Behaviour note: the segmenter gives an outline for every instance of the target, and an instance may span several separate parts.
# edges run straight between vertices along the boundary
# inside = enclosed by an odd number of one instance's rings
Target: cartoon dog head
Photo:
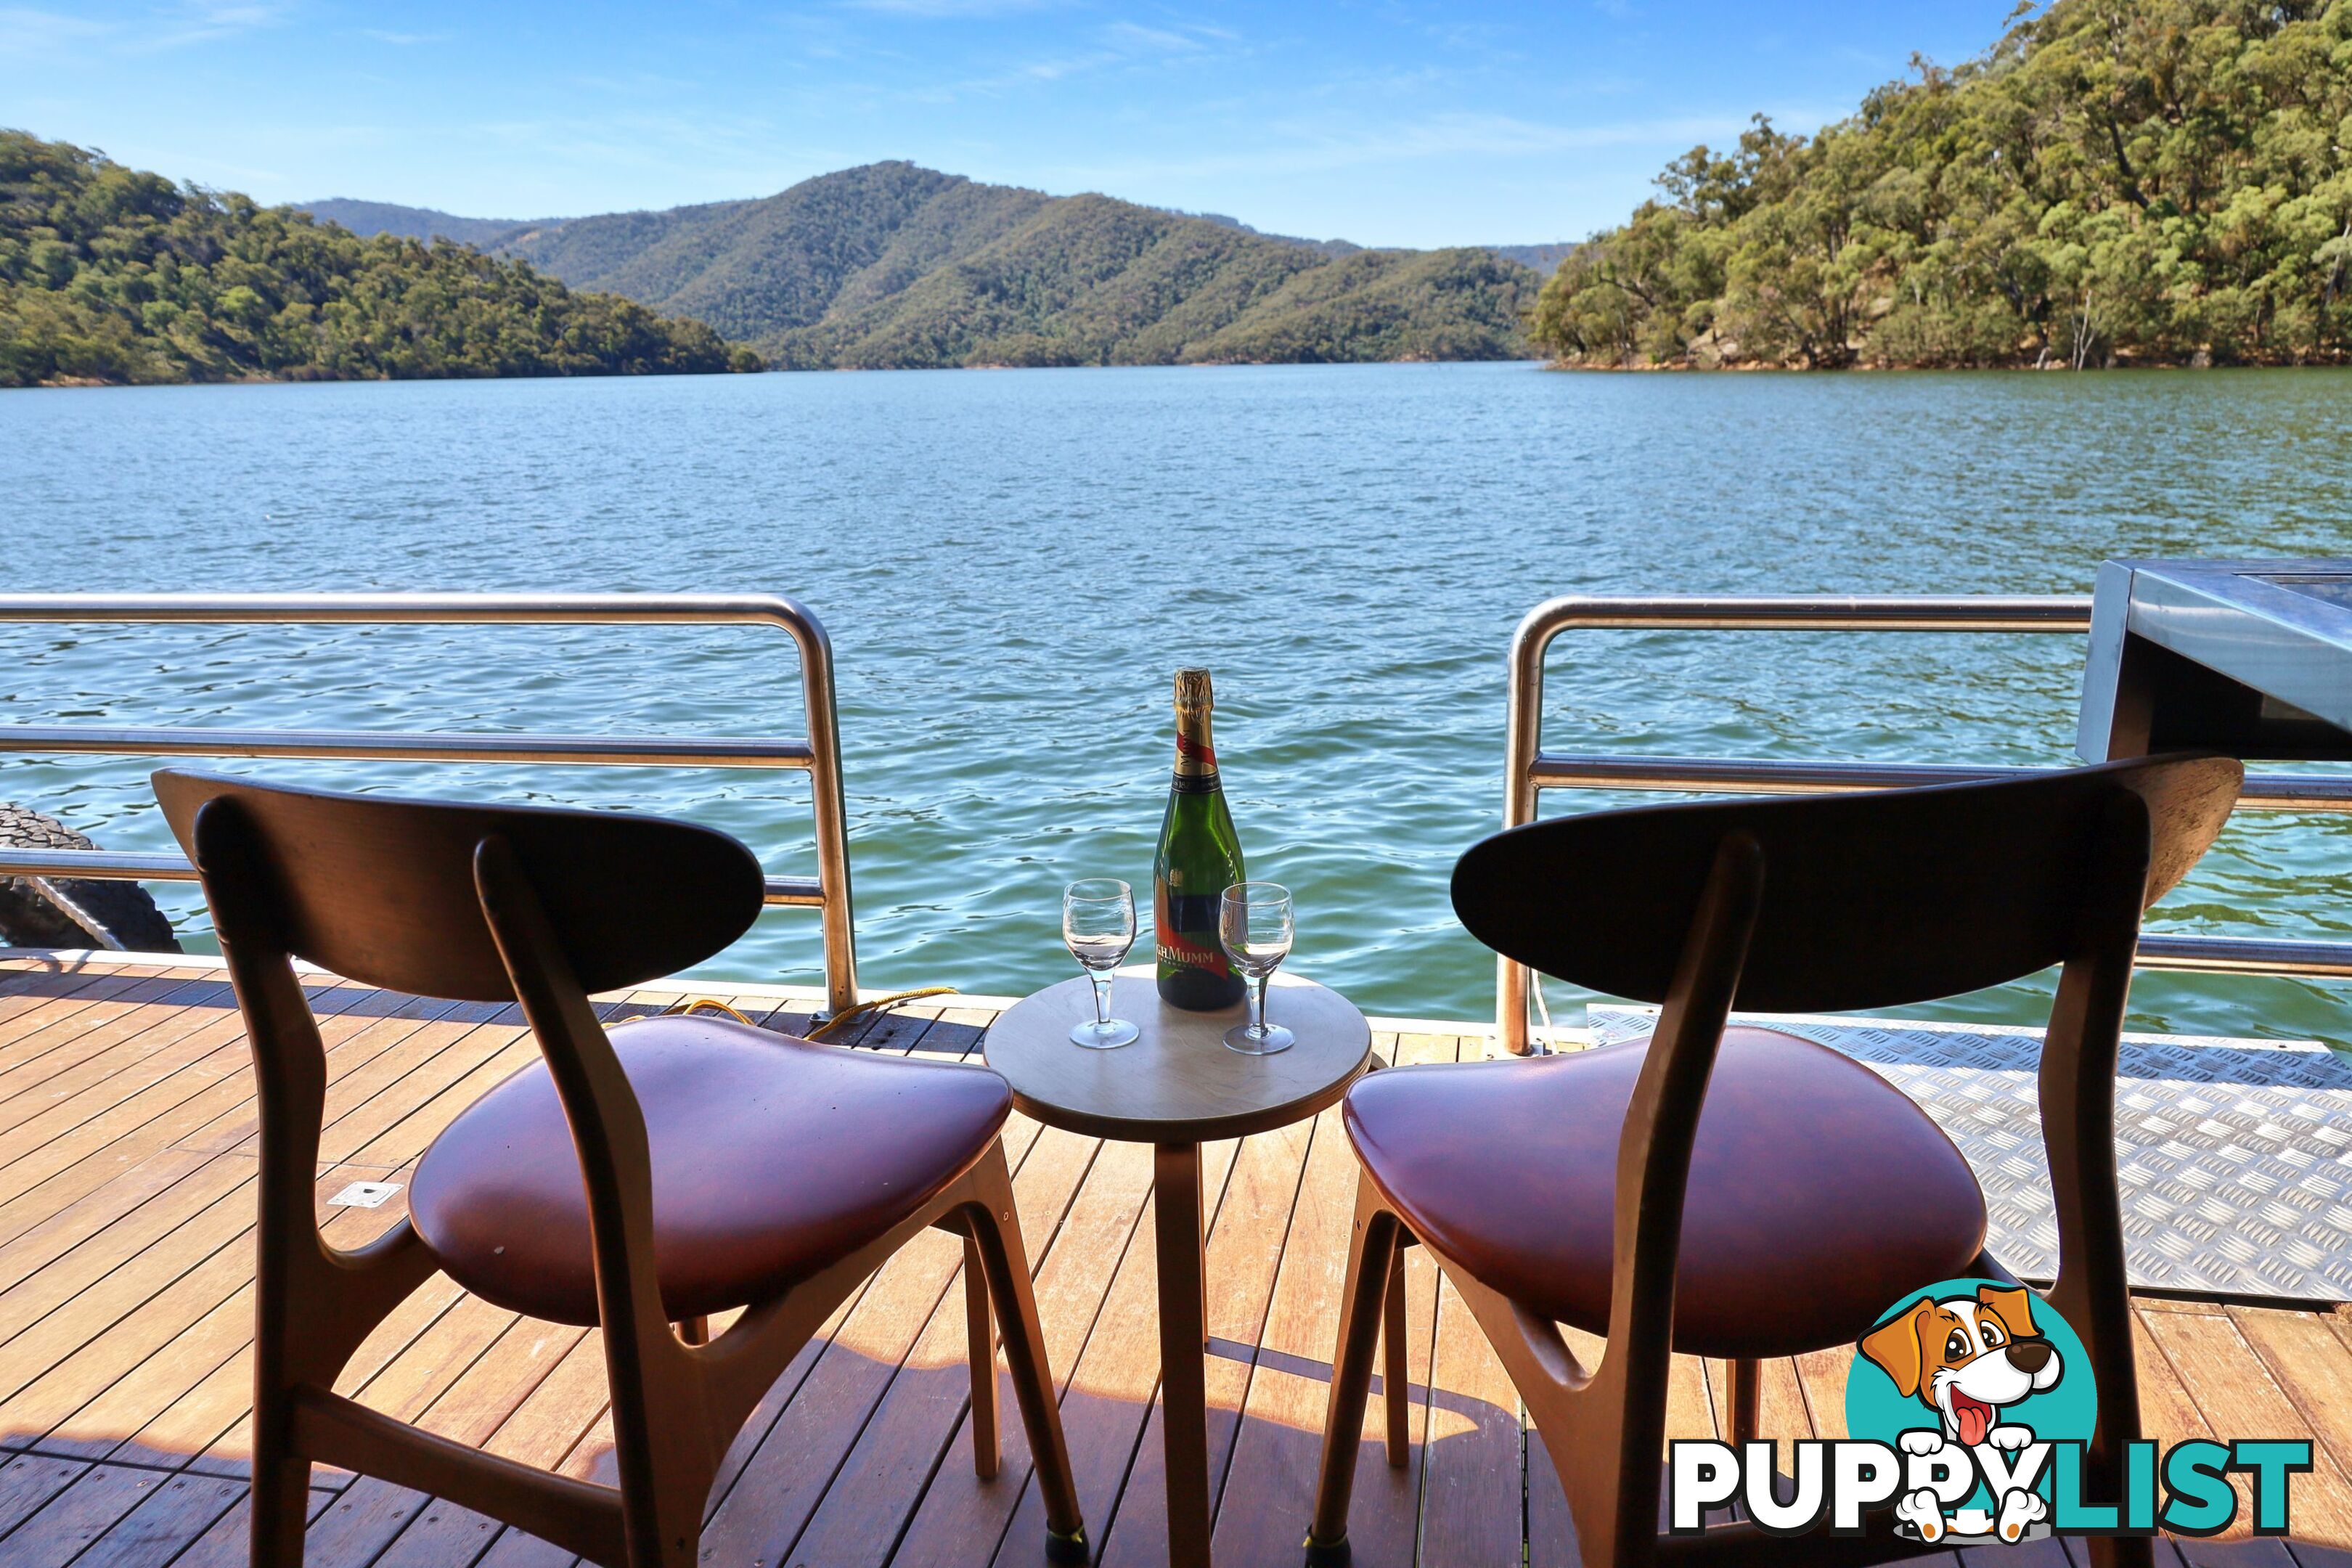
[[[2063,1368],[2056,1348],[2034,1329],[2031,1291],[1984,1284],[1973,1295],[1923,1300],[1862,1338],[1861,1352],[1890,1376],[1905,1397],[1916,1397],[1939,1415],[1945,1438],[1972,1447],[1983,1442],[1998,1419],[1998,1410],[2055,1385]]]

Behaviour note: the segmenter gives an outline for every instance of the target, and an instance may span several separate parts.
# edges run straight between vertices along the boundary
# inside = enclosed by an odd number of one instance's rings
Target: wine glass
[[[1223,1043],[1242,1054],[1270,1055],[1288,1048],[1295,1041],[1293,1031],[1265,1022],[1266,988],[1272,973],[1290,951],[1295,930],[1292,894],[1283,886],[1263,881],[1238,883],[1225,889],[1220,901],[1219,942],[1235,970],[1253,984],[1251,1020],[1226,1032]]]
[[[1113,879],[1087,879],[1069,883],[1063,899],[1063,934],[1067,948],[1087,973],[1093,984],[1094,1017],[1072,1027],[1069,1037],[1076,1045],[1105,1050],[1132,1043],[1140,1034],[1134,1023],[1113,1018],[1109,1012],[1114,972],[1126,958],[1136,937],[1136,918],[1132,891],[1127,881]]]

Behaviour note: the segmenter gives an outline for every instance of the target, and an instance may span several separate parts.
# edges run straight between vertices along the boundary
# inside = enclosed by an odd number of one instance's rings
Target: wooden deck
[[[238,1015],[215,967],[0,954],[0,1563],[6,1568],[204,1568],[244,1563],[254,1110]],[[1040,1563],[1044,1526],[1016,1421],[1007,1417],[1004,1472],[982,1485],[969,1466],[959,1247],[933,1232],[879,1272],[778,1384],[731,1456],[704,1535],[704,1561],[719,1568]],[[1307,1510],[1352,1203],[1354,1167],[1335,1112],[1315,1121],[1208,1151],[1212,1442],[1220,1564],[1295,1564]],[[1006,1138],[1089,1530],[1107,1564],[1165,1563],[1160,1488],[1149,1150],[1039,1129],[1018,1119]],[[1576,1559],[1557,1484],[1491,1352],[1419,1250],[1411,1262],[1414,1458],[1395,1471],[1367,1444],[1352,1530],[1359,1563],[1567,1568]],[[2293,1539],[2167,1543],[2166,1563],[2352,1565],[2352,1316],[2148,1300],[2138,1313],[2147,1415],[2155,1436],[2313,1436],[2318,1467],[2296,1484]],[[597,1335],[516,1318],[436,1279],[383,1327],[356,1358],[343,1390],[385,1411],[518,1459],[593,1476],[608,1457]],[[403,1212],[323,1206],[352,1180],[401,1181],[446,1121],[535,1052],[510,1010],[421,1002],[320,977],[314,985],[332,1078],[319,1189],[329,1236],[356,1245]],[[373,1480],[319,1473],[308,1562],[326,1568],[561,1568],[566,1554],[460,1509]],[[1779,1436],[1843,1436],[1843,1354],[1827,1352],[1769,1369],[1764,1421]],[[860,1048],[973,1056],[993,1006],[916,1007],[865,1028]],[[1408,1061],[1483,1055],[1483,1036],[1377,1026],[1376,1050]],[[1713,1433],[1723,1369],[1691,1362],[1675,1382],[1676,1435]],[[804,1016],[806,996],[772,990],[726,998],[779,1027]],[[2087,1562],[2077,1542],[1967,1554],[2040,1568]],[[677,992],[615,998],[613,1013],[659,1009]]]

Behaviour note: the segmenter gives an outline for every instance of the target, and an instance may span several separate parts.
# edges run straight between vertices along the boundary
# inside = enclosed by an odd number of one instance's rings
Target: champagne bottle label
[[[1177,762],[1171,784],[1175,792],[1188,794],[1208,794],[1216,792],[1220,787],[1213,748],[1207,738],[1204,710],[1202,717],[1202,733],[1197,740],[1180,728],[1177,739]]]
[[[1215,937],[1222,890],[1218,896],[1182,896],[1163,890],[1155,908],[1158,957],[1163,965],[1184,966],[1216,974],[1230,973],[1230,964]],[[1205,946],[1200,935],[1208,933]]]
[[[1213,1011],[1238,1004],[1244,989],[1218,942],[1218,923],[1223,890],[1244,879],[1238,843],[1221,788],[1210,724],[1213,698],[1208,670],[1189,668],[1176,674],[1176,754],[1168,807],[1154,868],[1154,906],[1159,991],[1171,1005]]]

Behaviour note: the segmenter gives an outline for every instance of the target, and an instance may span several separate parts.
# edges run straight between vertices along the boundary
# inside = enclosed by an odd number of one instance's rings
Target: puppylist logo
[[[2309,1440],[2185,1441],[2160,1454],[2154,1441],[2127,1445],[2121,1502],[2092,1505],[2083,1499],[2084,1454],[2096,1426],[2096,1397],[2088,1357],[2074,1330],[2037,1293],[1995,1280],[1947,1279],[1897,1301],[1859,1342],[1846,1390],[1848,1440],[1796,1442],[1793,1477],[1775,1479],[1773,1443],[1672,1442],[1667,1478],[1670,1534],[1703,1531],[1709,1512],[1737,1506],[1768,1534],[1860,1534],[1864,1514],[1892,1508],[1899,1534],[1917,1541],[2012,1543],[2063,1534],[2211,1536],[2235,1521],[2240,1500],[2231,1473],[2250,1476],[2254,1534],[2288,1532],[2290,1478],[2313,1468]]]

